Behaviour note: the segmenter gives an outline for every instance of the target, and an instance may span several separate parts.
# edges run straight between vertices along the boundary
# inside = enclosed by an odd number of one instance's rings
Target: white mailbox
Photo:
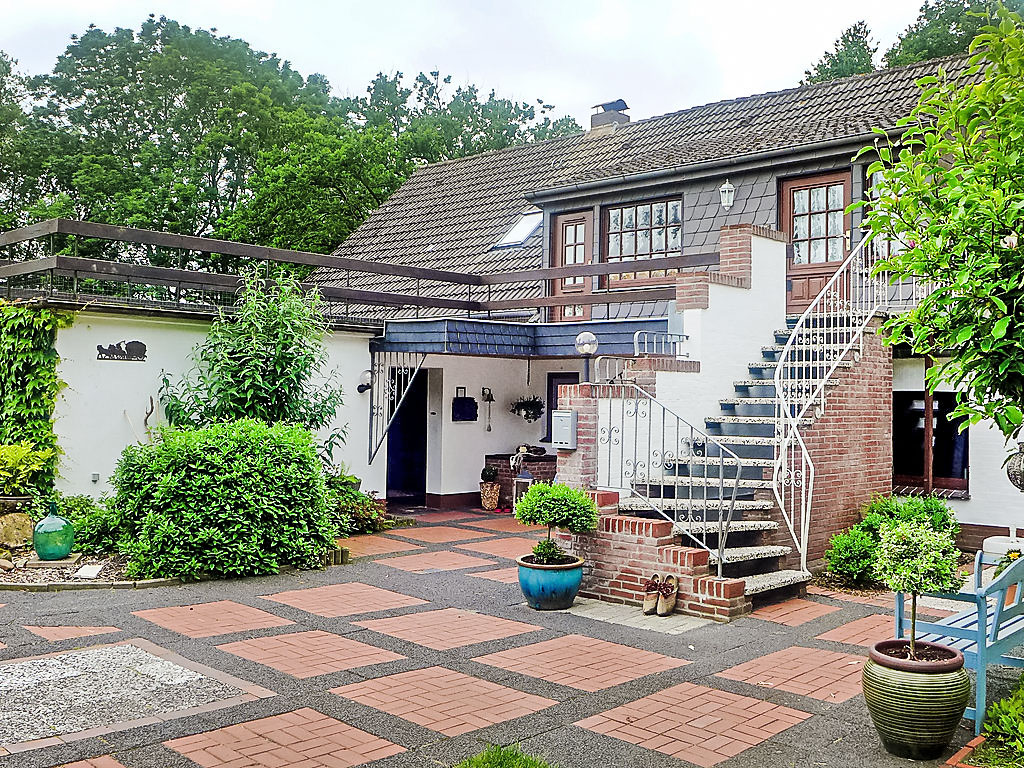
[[[552,410],[551,415],[551,439],[552,447],[559,449],[575,450],[577,446],[577,412],[573,410]]]

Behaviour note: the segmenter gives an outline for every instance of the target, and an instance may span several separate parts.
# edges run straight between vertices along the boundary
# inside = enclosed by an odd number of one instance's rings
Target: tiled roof
[[[832,140],[864,138],[874,128],[890,129],[916,105],[919,89],[915,81],[943,67],[953,75],[966,69],[965,57],[950,57],[829,82],[718,102],[618,126],[614,133],[584,134],[504,149],[429,165],[418,170],[407,182],[335,251],[337,255],[480,274],[541,266],[542,243],[539,229],[522,247],[491,249],[528,205],[527,193],[585,182],[725,160],[772,150],[796,149]],[[350,285],[399,292],[417,292],[413,280],[353,275]],[[540,295],[539,284],[492,288],[491,299]],[[420,287],[421,294],[468,297],[467,287],[424,283]],[[331,284],[342,284],[344,277],[322,271],[317,278]],[[485,298],[482,288],[474,288],[473,299]]]

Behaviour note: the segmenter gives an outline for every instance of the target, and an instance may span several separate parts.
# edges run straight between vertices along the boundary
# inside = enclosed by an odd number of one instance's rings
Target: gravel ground
[[[63,582],[113,581],[125,579],[124,571],[126,563],[121,557],[105,557],[84,556],[73,565],[67,566],[36,568],[25,567],[24,562],[34,554],[31,550],[15,553],[13,561],[17,567],[12,571],[0,571],[0,584],[15,584]],[[103,568],[96,579],[74,579],[73,576],[83,565],[102,564]]]

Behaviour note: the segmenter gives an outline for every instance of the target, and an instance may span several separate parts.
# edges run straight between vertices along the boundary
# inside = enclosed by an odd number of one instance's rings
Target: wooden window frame
[[[683,240],[685,233],[685,211],[683,194],[631,201],[619,201],[602,205],[600,212],[599,242],[600,258],[603,263],[612,263],[609,258],[610,212],[614,209],[632,206],[651,205],[662,203],[678,202],[680,206],[680,248],[678,252],[668,251],[647,254],[648,259],[633,258],[616,262],[625,265],[641,263],[646,260],[683,254]],[[615,274],[604,276],[600,282],[602,288],[608,290],[619,290],[639,287],[660,286],[673,284],[679,269],[669,269],[664,275],[656,276],[624,278]],[[646,272],[640,268],[620,273],[633,275]],[[665,229],[669,226],[666,222]],[[653,225],[649,229],[655,229]]]
[[[847,170],[788,178],[780,181],[780,216],[779,229],[787,234],[793,241],[793,192],[801,189],[833,185],[842,182],[844,189],[843,224],[843,253],[840,259],[821,262],[810,262],[810,253],[806,263],[795,263],[795,252],[789,258],[789,269],[799,271],[805,268],[809,271],[820,269],[829,264],[838,265],[850,253],[851,223],[851,215],[846,210],[852,201],[852,169]]]

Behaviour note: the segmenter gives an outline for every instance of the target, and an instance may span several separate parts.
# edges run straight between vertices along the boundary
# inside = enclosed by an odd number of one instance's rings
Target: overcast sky
[[[592,104],[624,97],[636,119],[713,101],[793,86],[849,24],[866,19],[882,53],[915,17],[922,0],[860,0],[856,3],[827,0],[631,0],[563,0],[503,2],[484,0],[363,0],[359,2],[300,0],[167,0],[161,3],[126,0],[0,0],[0,49],[19,60],[22,72],[48,72],[73,33],[81,33],[90,22],[109,30],[117,26],[137,28],[149,12],[167,16],[194,27],[216,28],[218,32],[247,40],[256,49],[276,53],[305,75],[317,71],[328,77],[338,95],[360,95],[377,71],[410,73],[437,69],[453,75],[453,83],[474,83],[508,98],[545,100],[556,105],[557,115],[570,114],[586,125]]]

